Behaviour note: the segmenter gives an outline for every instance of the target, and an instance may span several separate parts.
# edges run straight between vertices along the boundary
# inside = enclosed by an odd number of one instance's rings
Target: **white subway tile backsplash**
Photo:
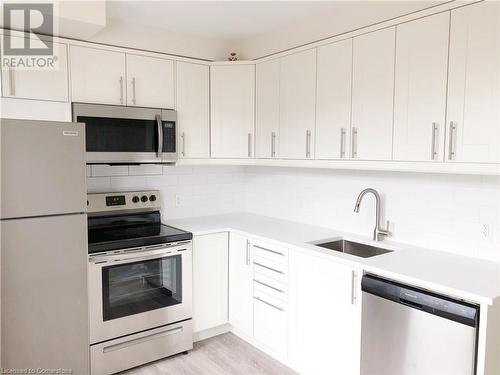
[[[133,165],[129,166],[129,175],[142,175],[140,176],[149,175],[162,175],[163,173],[163,166],[161,165],[150,164],[147,164],[143,165]]]
[[[128,166],[124,166],[118,165],[120,166],[100,165],[92,165],[91,168],[93,177],[99,177],[122,176],[127,176],[129,173]]]

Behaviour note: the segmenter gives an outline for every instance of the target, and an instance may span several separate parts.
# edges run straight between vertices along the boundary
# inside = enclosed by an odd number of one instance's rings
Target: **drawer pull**
[[[255,282],[259,284],[274,290],[281,293],[284,293],[284,291],[278,288],[272,286],[256,279],[254,279],[254,283]]]
[[[281,274],[285,274],[285,272],[269,267],[257,262],[253,262],[255,263],[253,264],[264,268],[275,272]]]
[[[281,256],[285,256],[285,254],[277,251],[266,248],[256,245],[254,245],[254,247],[259,249],[273,253]]]
[[[152,334],[147,336],[116,344],[108,346],[103,348],[103,353],[112,352],[118,350],[135,345],[163,337],[172,335],[180,333],[183,331],[183,327],[179,327],[165,331]]]
[[[254,299],[263,303],[280,311],[284,312],[285,310],[283,308],[276,306],[275,305],[263,300],[263,299],[254,296]]]

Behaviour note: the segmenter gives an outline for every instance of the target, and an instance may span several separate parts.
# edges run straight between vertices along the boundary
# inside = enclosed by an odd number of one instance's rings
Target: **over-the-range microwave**
[[[78,103],[73,103],[73,121],[86,123],[86,152],[87,164],[131,164],[154,163],[173,163],[177,162],[176,131],[176,112],[172,110],[148,108]]]

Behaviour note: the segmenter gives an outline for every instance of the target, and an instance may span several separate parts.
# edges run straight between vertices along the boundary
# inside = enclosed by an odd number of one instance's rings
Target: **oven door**
[[[73,103],[73,121],[86,123],[86,150],[87,164],[152,163],[164,163],[175,162],[177,158],[175,137],[176,119],[175,111],[147,108],[115,106],[77,103]]]
[[[151,246],[154,250],[126,254],[91,256],[89,263],[90,344],[106,341],[118,337],[150,329],[192,318],[192,257],[191,242],[179,246],[158,248],[158,246]]]

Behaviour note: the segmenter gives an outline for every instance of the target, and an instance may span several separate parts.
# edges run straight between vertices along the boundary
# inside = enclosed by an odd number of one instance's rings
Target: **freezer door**
[[[80,212],[86,212],[85,132],[84,124],[78,123],[38,121],[0,119],[0,160],[1,200],[1,218],[27,217]]]
[[[39,368],[48,369],[72,369],[75,375],[89,375],[89,360],[87,282],[86,278],[87,264],[87,251],[86,214],[71,215],[1,221],[1,350],[2,368],[13,369]]]

